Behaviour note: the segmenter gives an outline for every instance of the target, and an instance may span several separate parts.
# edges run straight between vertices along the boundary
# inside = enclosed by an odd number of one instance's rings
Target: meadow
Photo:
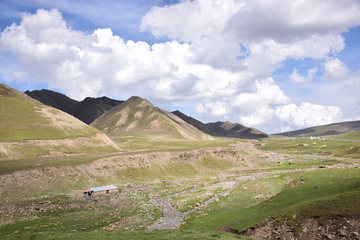
[[[27,198],[11,202],[2,201],[1,212],[0,238],[13,239],[142,239],[251,239],[247,237],[230,233],[214,231],[225,226],[240,232],[252,227],[259,226],[269,221],[286,222],[298,233],[302,231],[300,223],[309,218],[315,217],[324,224],[327,219],[337,215],[346,216],[360,216],[360,179],[358,150],[359,142],[330,139],[325,140],[297,139],[285,139],[260,141],[266,145],[255,146],[263,152],[276,152],[280,160],[260,159],[256,155],[248,154],[253,160],[259,162],[259,168],[245,168],[242,164],[223,159],[205,157],[196,163],[182,162],[148,168],[136,167],[117,170],[113,179],[104,179],[104,183],[111,183],[119,186],[119,194],[103,197],[93,201],[85,200],[72,200],[68,192],[55,189],[36,196],[27,195]],[[181,212],[196,208],[193,212],[186,216],[180,229],[147,231],[146,226],[154,223],[162,217],[161,207],[150,204],[149,200],[196,188],[196,191],[172,197],[171,202]],[[226,186],[211,188],[211,183],[236,182],[240,185],[225,197],[221,197],[206,206],[196,209],[197,205],[225,190]],[[228,146],[236,140],[216,141],[184,141],[179,144],[180,149],[186,149],[215,146]],[[62,163],[50,158],[48,164],[59,167],[63,164],[77,164],[95,160],[97,156],[93,158],[85,157],[81,159],[64,158]],[[85,186],[88,182],[85,176],[76,183],[78,187]],[[146,143],[151,149],[152,143],[140,141],[140,145],[135,145],[134,152]],[[24,165],[21,160],[15,169],[31,167],[31,163]],[[2,163],[5,169],[11,169],[10,163]],[[177,147],[176,143],[167,146],[167,150]],[[47,164],[38,160],[32,164]],[[302,143],[308,143],[308,146],[298,146]],[[41,210],[34,210],[37,205]],[[351,137],[358,136],[352,133]]]

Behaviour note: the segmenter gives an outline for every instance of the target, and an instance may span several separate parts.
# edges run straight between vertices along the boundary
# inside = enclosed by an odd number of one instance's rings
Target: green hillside
[[[30,139],[56,139],[69,137],[86,136],[90,136],[99,131],[85,124],[79,123],[76,119],[66,115],[60,111],[52,108],[47,107],[40,103],[27,98],[21,93],[2,84],[0,86],[0,105],[1,109],[0,114],[0,141],[4,141],[8,142],[15,141],[22,141]],[[57,121],[60,123],[53,123]]]
[[[66,113],[42,104],[22,93],[5,85],[0,84],[0,159],[15,159],[47,154],[54,151],[58,154],[62,152],[71,153],[105,151],[117,151],[117,147],[100,131],[87,125]],[[80,142],[79,138],[84,138]]]

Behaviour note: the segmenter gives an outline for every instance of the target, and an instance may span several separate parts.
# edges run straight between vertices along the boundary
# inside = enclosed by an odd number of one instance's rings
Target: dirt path
[[[151,200],[153,204],[160,206],[163,212],[164,216],[157,221],[153,224],[147,227],[147,230],[153,230],[157,229],[161,230],[166,229],[177,229],[180,227],[184,217],[192,212],[197,209],[206,206],[217,199],[222,196],[222,197],[227,196],[230,192],[238,187],[239,183],[237,182],[224,182],[220,183],[210,185],[216,187],[216,185],[225,184],[223,183],[230,185],[225,191],[221,192],[203,202],[198,206],[185,212],[181,212],[176,209],[170,202],[170,198],[197,191],[204,188],[209,187],[207,186],[201,187],[188,190],[178,193],[158,198]]]

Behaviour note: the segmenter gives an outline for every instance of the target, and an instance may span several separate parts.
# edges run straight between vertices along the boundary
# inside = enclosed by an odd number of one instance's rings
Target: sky
[[[228,121],[240,123],[271,134],[337,122],[360,120],[360,1],[356,0],[184,0],[65,0],[58,1],[43,0],[0,0],[0,82],[21,91],[47,89],[60,92],[76,100],[82,100],[86,97],[97,97],[106,96],[123,101],[132,96],[139,96],[148,100],[154,105],[168,111],[178,110],[203,122]]]

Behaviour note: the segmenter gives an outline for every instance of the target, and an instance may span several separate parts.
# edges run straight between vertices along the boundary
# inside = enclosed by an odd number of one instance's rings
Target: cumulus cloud
[[[0,48],[19,58],[25,71],[29,72],[29,77],[48,83],[50,88],[61,89],[72,98],[81,99],[88,96],[112,95],[116,92],[169,102],[192,101],[196,107],[197,113],[207,119],[221,119],[235,120],[251,126],[262,126],[285,114],[286,106],[290,106],[291,100],[279,87],[271,76],[277,66],[286,59],[328,59],[345,48],[344,39],[340,34],[349,28],[360,24],[360,3],[348,0],[340,3],[334,0],[306,1],[220,0],[186,0],[174,5],[162,7],[155,7],[143,17],[140,28],[143,31],[149,31],[157,37],[169,37],[169,41],[151,45],[142,41],[126,41],[113,33],[110,28],[97,29],[91,34],[73,30],[64,20],[60,12],[55,9],[48,11],[40,9],[34,14],[23,14],[20,24],[14,24],[6,28],[1,35]],[[324,64],[324,79],[335,79],[346,75],[344,66],[337,58]],[[296,82],[310,82],[317,69],[312,68],[306,78],[299,75],[296,68],[290,78]],[[304,126],[303,122],[283,117],[284,125],[286,119],[295,128]],[[308,116],[306,111],[300,111],[302,104],[292,112]],[[325,110],[330,107],[322,106]]]
[[[227,24],[227,28],[232,30],[242,42],[261,42],[267,39],[272,39],[277,42],[282,43],[287,43],[296,42],[300,39],[307,39],[317,35],[321,36],[330,33],[338,33],[347,31],[349,27],[360,24],[360,20],[358,16],[360,7],[359,1],[344,1],[340,2],[335,0],[321,0],[317,1],[307,0],[295,0],[290,2],[286,0],[273,1],[255,0],[241,1],[246,3],[246,7],[232,15],[232,17]]]
[[[305,78],[301,76],[298,74],[298,70],[294,68],[294,69],[293,73],[289,75],[290,80],[293,82],[298,83],[311,82],[315,73],[317,72],[318,68],[309,69],[308,72],[307,78]]]
[[[327,81],[343,79],[347,76],[349,71],[346,66],[344,62],[342,62],[337,58],[333,59],[331,59],[324,64],[324,72],[323,79]]]
[[[230,119],[235,119],[246,125],[256,126],[257,125],[266,125],[274,116],[274,107],[283,105],[291,102],[290,98],[286,96],[282,90],[275,84],[272,78],[257,80],[254,85],[253,91],[241,93],[235,96],[230,96],[225,98],[210,100],[208,99],[201,102],[196,106],[197,113],[204,118],[211,119],[211,116],[220,116],[227,120]]]
[[[295,128],[305,128],[314,126],[319,125],[330,124],[328,123],[338,122],[342,120],[342,113],[340,107],[330,106],[325,106],[304,102],[298,106],[294,104],[290,104],[279,107],[276,109],[275,114],[276,118],[280,120],[281,126],[281,131],[287,131]]]

